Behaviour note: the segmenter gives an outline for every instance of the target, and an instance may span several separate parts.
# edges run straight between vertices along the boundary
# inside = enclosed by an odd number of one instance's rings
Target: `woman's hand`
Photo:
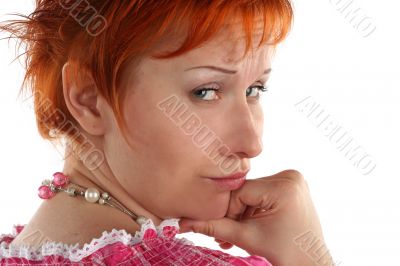
[[[259,255],[268,259],[274,266],[287,265],[313,265],[319,259],[313,254],[307,254],[311,252],[320,252],[324,260],[332,260],[324,244],[323,236],[319,220],[310,196],[308,186],[301,174],[294,170],[286,170],[271,176],[246,181],[243,187],[231,193],[231,197],[227,214],[224,218],[206,221],[198,221],[182,218],[180,222],[181,232],[187,232],[191,231],[214,237],[221,247],[226,249],[235,245],[245,250],[252,255]],[[312,246],[318,242],[318,248],[323,248],[325,252],[312,250]]]

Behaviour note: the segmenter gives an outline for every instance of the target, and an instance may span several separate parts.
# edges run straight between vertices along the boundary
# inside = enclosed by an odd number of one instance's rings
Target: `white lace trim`
[[[112,228],[111,232],[105,230],[99,238],[93,238],[89,244],[86,242],[80,250],[79,244],[71,245],[65,244],[61,242],[58,243],[54,242],[45,242],[41,247],[20,246],[16,246],[12,244],[9,244],[3,241],[0,245],[0,258],[10,258],[12,257],[25,258],[29,260],[42,260],[44,256],[55,255],[60,255],[72,262],[78,262],[100,249],[110,244],[121,242],[125,245],[133,245],[142,241],[144,234],[147,229],[156,229],[158,236],[162,236],[163,228],[167,226],[172,226],[179,229],[179,218],[170,218],[163,221],[156,227],[151,219],[147,219],[146,221],[141,227],[140,231],[137,231],[134,236],[123,229],[117,230]],[[0,238],[9,237],[15,238],[17,234],[14,225],[12,234],[2,234]],[[179,240],[186,244],[193,245],[193,242],[184,238],[179,238]]]

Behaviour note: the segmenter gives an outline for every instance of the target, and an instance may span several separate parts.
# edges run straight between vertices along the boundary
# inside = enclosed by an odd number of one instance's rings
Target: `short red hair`
[[[241,18],[246,40],[246,54],[250,48],[257,15],[261,14],[264,22],[263,35],[260,45],[267,43],[275,45],[284,39],[290,29],[293,15],[290,0],[132,0],[128,1],[118,0],[109,1],[79,0],[36,0],[36,9],[28,16],[19,15],[25,19],[8,21],[0,25],[0,30],[11,33],[10,39],[15,36],[26,46],[26,72],[22,89],[27,85],[34,98],[35,111],[39,133],[46,139],[54,140],[62,136],[72,137],[70,126],[76,123],[66,106],[63,95],[61,74],[63,65],[68,61],[75,63],[79,71],[86,70],[93,76],[99,92],[108,102],[114,111],[118,122],[124,131],[125,125],[123,118],[121,104],[124,93],[121,83],[123,70],[130,62],[138,61],[153,47],[163,41],[167,41],[171,33],[184,31],[186,38],[177,50],[161,55],[151,55],[157,58],[169,58],[180,55],[202,44],[211,38],[234,18]],[[65,119],[60,118],[56,111],[65,114]],[[65,120],[72,122],[66,127]],[[48,104],[40,104],[45,99]]]

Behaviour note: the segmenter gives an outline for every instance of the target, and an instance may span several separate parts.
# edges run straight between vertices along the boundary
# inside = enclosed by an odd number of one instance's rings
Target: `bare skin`
[[[244,186],[233,192],[226,218],[204,221],[185,219],[181,220],[181,231],[201,233],[215,238],[223,249],[228,249],[235,245],[245,250],[250,254],[255,254],[267,258],[275,266],[309,266],[313,265],[320,266],[333,266],[333,260],[325,243],[320,222],[310,195],[307,183],[304,178],[297,170],[286,170],[271,176],[259,178],[254,180],[248,180]]]
[[[224,217],[227,211],[231,191],[218,189],[206,176],[223,176],[227,175],[204,152],[194,145],[193,141],[157,107],[158,103],[175,94],[188,106],[189,113],[195,113],[223,142],[231,150],[228,155],[225,150],[217,150],[220,156],[234,157],[243,171],[250,169],[250,159],[260,154],[262,150],[263,113],[258,98],[261,93],[256,87],[267,83],[269,73],[271,49],[267,46],[255,49],[243,59],[239,60],[243,54],[245,43],[242,35],[233,36],[231,32],[225,31],[202,46],[178,57],[166,60],[154,60],[146,57],[138,67],[137,77],[126,75],[127,93],[123,103],[130,147],[124,140],[112,110],[103,97],[97,93],[96,85],[91,75],[79,70],[79,77],[73,77],[73,65],[66,63],[62,71],[64,95],[68,109],[78,122],[82,133],[104,156],[104,161],[92,171],[75,156],[67,156],[63,172],[71,177],[73,182],[86,186],[93,186],[107,191],[134,213],[151,218],[156,225],[166,218],[181,217],[206,220]],[[131,233],[138,231],[138,226],[125,214],[109,207],[93,205],[61,194],[43,203],[25,229],[12,243],[17,245],[30,244],[26,237],[39,231],[49,240],[83,245],[110,228],[124,229]],[[209,65],[235,70],[237,74],[229,74],[205,68],[187,70],[187,68]],[[192,90],[218,87],[221,92],[207,91],[200,97]],[[261,33],[254,38],[254,43],[258,43]],[[79,78],[83,83],[75,82]]]
[[[73,182],[86,186],[93,186],[107,191],[134,213],[151,218],[156,225],[166,218],[187,218],[193,221],[182,225],[183,229],[213,236],[226,248],[236,245],[251,253],[267,257],[275,265],[311,265],[313,261],[293,243],[293,238],[307,230],[312,230],[318,239],[323,240],[322,231],[307,188],[298,173],[291,171],[273,177],[247,181],[243,187],[235,191],[219,189],[207,176],[226,176],[217,165],[175,124],[157,107],[158,103],[175,94],[188,108],[189,112],[194,114],[220,138],[230,151],[217,149],[218,156],[235,158],[242,171],[250,170],[250,160],[262,152],[263,115],[257,87],[267,82],[270,69],[271,46],[266,45],[255,49],[244,58],[240,59],[245,47],[243,37],[224,31],[202,46],[178,57],[166,60],[155,60],[147,58],[140,62],[135,77],[127,75],[123,78],[128,90],[123,103],[124,116],[128,129],[127,139],[131,145],[125,142],[109,104],[98,94],[94,80],[87,72],[79,71],[81,83],[74,82],[79,78],[73,76],[73,65],[67,63],[62,70],[64,96],[68,109],[78,122],[82,132],[104,156],[104,161],[96,168],[91,170],[75,156],[67,156],[63,172],[71,177]],[[83,246],[95,237],[99,237],[104,230],[123,229],[133,234],[140,228],[125,214],[109,207],[86,203],[82,199],[70,198],[63,193],[43,203],[27,226],[12,243],[17,245],[36,244],[29,237],[38,232],[48,240]],[[198,66],[214,66],[236,71],[230,74]],[[266,212],[258,213],[259,206],[267,208]],[[260,35],[256,33],[254,42],[258,43]],[[126,73],[134,73],[133,65]],[[205,93],[193,94],[202,88]],[[219,89],[218,93],[204,88]]]

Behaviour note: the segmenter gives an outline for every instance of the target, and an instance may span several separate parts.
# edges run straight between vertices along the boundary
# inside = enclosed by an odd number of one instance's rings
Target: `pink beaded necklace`
[[[125,207],[119,202],[115,199],[107,192],[101,192],[97,189],[92,187],[88,188],[83,187],[77,184],[71,182],[69,177],[60,172],[53,173],[53,180],[46,179],[42,181],[42,185],[38,188],[38,196],[43,199],[48,200],[55,196],[56,193],[61,192],[66,192],[69,196],[73,197],[80,196],[84,197],[87,202],[110,206],[119,210],[130,216],[135,222],[141,225],[148,219],[143,216],[137,215]]]

